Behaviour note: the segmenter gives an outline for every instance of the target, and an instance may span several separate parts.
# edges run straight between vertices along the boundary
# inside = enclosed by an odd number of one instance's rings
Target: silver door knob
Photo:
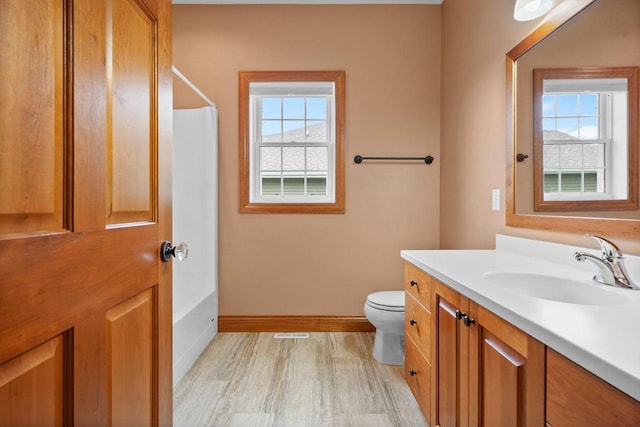
[[[160,255],[162,262],[169,262],[172,256],[176,258],[180,261],[185,260],[188,256],[188,247],[186,243],[181,243],[173,247],[171,241],[164,241],[161,246]]]

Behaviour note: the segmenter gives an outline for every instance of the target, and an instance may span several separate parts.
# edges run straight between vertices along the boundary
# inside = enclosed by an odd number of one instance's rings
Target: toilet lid
[[[369,294],[367,298],[367,304],[371,307],[382,310],[391,311],[405,311],[405,291],[383,291]]]

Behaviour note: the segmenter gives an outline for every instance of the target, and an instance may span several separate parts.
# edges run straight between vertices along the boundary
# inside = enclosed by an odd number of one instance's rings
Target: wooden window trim
[[[344,146],[345,112],[345,89],[346,73],[342,71],[290,71],[286,72],[272,71],[260,72],[240,72],[239,79],[239,213],[317,213],[340,214],[345,212],[345,169]],[[249,87],[251,82],[299,82],[302,81],[330,81],[335,83],[335,199],[333,203],[256,203],[250,201],[250,154],[251,150],[250,141]]]
[[[585,67],[581,68],[549,69],[534,69],[534,78],[533,97],[534,101],[533,124],[534,198],[534,212],[569,211],[611,211],[638,210],[638,164],[639,120],[638,116],[639,104],[639,67]],[[628,109],[627,154],[628,158],[627,175],[628,183],[626,199],[612,200],[545,201],[543,183],[543,153],[542,106],[543,82],[545,78],[553,79],[576,78],[626,78],[628,83]]]

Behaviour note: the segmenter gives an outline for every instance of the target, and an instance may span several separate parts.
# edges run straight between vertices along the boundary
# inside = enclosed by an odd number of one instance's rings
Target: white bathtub
[[[173,260],[173,383],[174,387],[186,373],[217,332],[218,303],[217,282],[217,110],[213,106],[198,109],[174,110],[173,179],[173,244],[184,242],[189,245],[189,257],[181,262]]]
[[[213,292],[208,295],[196,299],[198,302],[190,309],[183,310],[182,316],[177,318],[174,313],[173,334],[173,386],[175,387],[180,380],[188,371],[202,352],[218,332],[217,320],[217,309],[218,303],[217,292]]]

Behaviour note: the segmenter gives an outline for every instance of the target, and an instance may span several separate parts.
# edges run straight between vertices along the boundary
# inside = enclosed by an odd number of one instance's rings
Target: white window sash
[[[600,113],[598,118],[599,134],[599,138],[592,140],[581,139],[568,141],[564,140],[545,140],[544,145],[568,145],[577,144],[581,145],[594,144],[602,144],[604,147],[604,153],[605,159],[603,168],[594,168],[592,167],[586,168],[583,164],[581,169],[569,168],[545,168],[543,173],[548,172],[554,172],[559,174],[558,178],[559,180],[558,185],[561,186],[561,173],[574,171],[584,175],[585,171],[590,171],[594,169],[604,170],[604,192],[544,192],[544,199],[548,201],[569,201],[592,200],[613,200],[612,175],[612,142],[611,138],[612,130],[612,111],[611,92],[586,91],[582,92],[574,92],[567,89],[566,91],[555,90],[544,95],[560,95],[568,93],[584,94],[585,93],[595,93],[599,95],[599,105]],[[550,116],[545,118],[554,117],[556,120],[564,116]],[[583,178],[583,190],[584,188],[584,176]]]
[[[250,113],[253,117],[250,121],[250,195],[250,203],[287,203],[298,204],[313,203],[326,204],[335,203],[335,168],[336,158],[335,145],[335,99],[333,82],[310,82],[304,87],[297,85],[297,92],[292,94],[292,87],[290,83],[260,83],[256,92],[254,86],[252,82],[250,100]],[[260,147],[327,147],[327,157],[326,195],[283,195],[283,177],[288,171],[283,170],[282,158],[280,171],[272,171],[280,173],[281,195],[261,195],[261,188]],[[327,96],[327,131],[328,141],[324,142],[258,142],[258,137],[261,133],[261,125],[262,121],[260,103],[261,97],[293,97]],[[307,177],[315,171],[307,171],[306,166],[307,157],[305,152],[305,170],[301,176],[305,179],[304,190],[307,191]],[[331,93],[326,93],[330,85]],[[308,120],[305,111],[305,121]],[[273,84],[273,89],[268,87]]]

